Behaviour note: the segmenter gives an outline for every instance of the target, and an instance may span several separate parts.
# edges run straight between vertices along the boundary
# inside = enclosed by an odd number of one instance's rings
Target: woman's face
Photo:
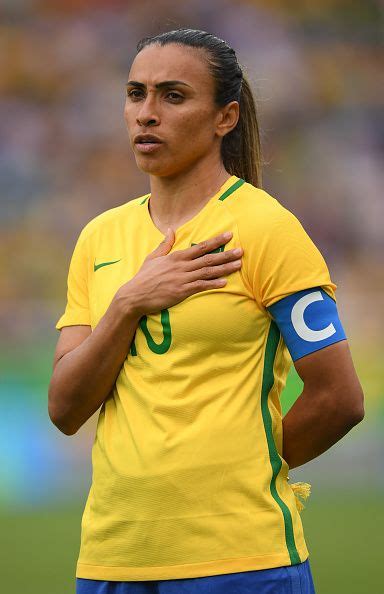
[[[172,176],[189,169],[216,150],[219,156],[222,136],[237,124],[236,109],[238,115],[238,103],[234,102],[235,106],[219,109],[214,103],[214,81],[204,57],[203,50],[174,44],[163,46],[153,44],[145,48],[135,57],[129,73],[124,114],[126,124],[137,165],[141,170],[156,176]],[[138,134],[156,135],[161,143],[151,144],[135,143]],[[224,115],[228,110],[232,112],[232,118]]]

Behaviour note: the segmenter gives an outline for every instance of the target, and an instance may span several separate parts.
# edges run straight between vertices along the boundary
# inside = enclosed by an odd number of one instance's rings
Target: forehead
[[[175,44],[170,44],[163,46],[157,44],[153,44],[143,49],[135,58],[131,66],[128,78],[149,85],[154,85],[159,82],[167,80],[179,80],[187,83],[194,87],[200,84],[208,85],[213,84],[212,77],[209,71],[207,62],[203,50]]]

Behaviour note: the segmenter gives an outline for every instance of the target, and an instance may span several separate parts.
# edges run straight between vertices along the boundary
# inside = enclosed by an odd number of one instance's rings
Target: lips
[[[154,135],[148,134],[140,134],[135,136],[134,141],[135,144],[161,144],[162,140],[158,137]]]
[[[161,149],[163,143],[161,139],[155,135],[149,134],[137,134],[134,139],[136,150],[143,154],[151,154]]]

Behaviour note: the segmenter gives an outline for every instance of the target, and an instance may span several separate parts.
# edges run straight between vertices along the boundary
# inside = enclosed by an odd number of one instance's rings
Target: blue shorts
[[[267,569],[241,572],[194,578],[147,581],[106,581],[76,578],[76,594],[315,594],[309,559],[299,564]]]

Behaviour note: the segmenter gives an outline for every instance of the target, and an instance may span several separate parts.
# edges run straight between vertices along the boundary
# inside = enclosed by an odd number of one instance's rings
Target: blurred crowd
[[[147,177],[137,169],[130,148],[123,118],[127,74],[140,37],[183,26],[207,30],[227,40],[235,49],[253,88],[257,102],[264,154],[264,188],[297,215],[324,255],[338,287],[348,326],[373,341],[379,332],[373,310],[365,307],[372,297],[380,301],[383,284],[382,272],[384,207],[380,191],[383,185],[382,156],[383,152],[382,105],[378,82],[382,71],[382,13],[380,0],[304,2],[289,3],[276,0],[189,0],[126,1],[116,0],[2,0],[0,7],[0,259],[0,329],[10,343],[35,339],[51,332],[65,305],[66,277],[73,245],[82,227],[96,215],[148,191]]]
[[[381,354],[384,286],[383,267],[383,142],[382,97],[379,93],[383,54],[383,0],[297,0],[292,3],[285,0],[155,0],[0,0],[0,316],[0,400],[3,413],[0,418],[0,505],[28,507],[83,494],[90,479],[89,453],[94,437],[95,419],[69,442],[48,420],[46,401],[50,364],[58,334],[54,326],[65,308],[67,271],[74,244],[83,226],[97,214],[149,191],[148,180],[136,167],[124,122],[125,85],[137,42],[145,36],[184,26],[208,30],[232,44],[253,88],[258,108],[264,157],[263,188],[296,214],[324,255],[337,288],[339,309],[369,406],[376,404],[356,441],[347,441],[314,465],[317,484],[369,485],[373,489],[382,484],[383,371]],[[308,480],[308,469],[304,469],[301,479]]]

